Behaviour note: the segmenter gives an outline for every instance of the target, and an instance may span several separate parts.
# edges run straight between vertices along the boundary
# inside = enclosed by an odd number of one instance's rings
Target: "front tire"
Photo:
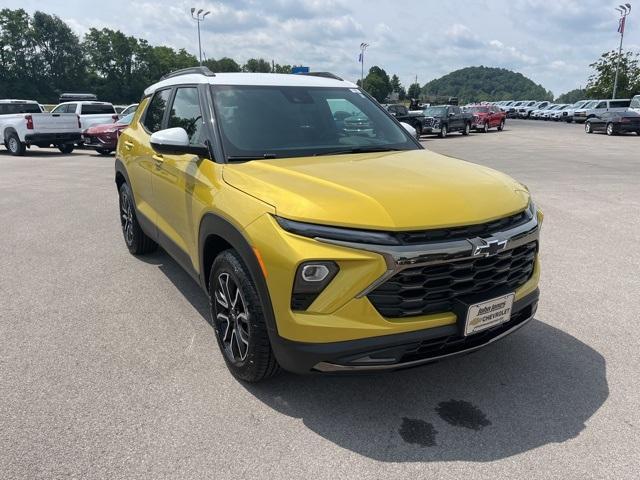
[[[470,123],[465,123],[465,126],[462,132],[461,132],[463,136],[468,136],[470,133],[471,126]]]
[[[416,124],[415,123],[414,128],[416,131],[416,136],[419,141],[422,134],[422,127],[420,124]]]
[[[226,364],[233,376],[240,380],[253,383],[267,379],[278,373],[280,369],[270,344],[263,308],[251,276],[239,255],[233,250],[225,250],[215,258],[209,277],[210,321],[215,330],[216,338]]]
[[[488,133],[489,131],[489,126],[488,122],[485,122],[483,126],[483,133]]]
[[[132,193],[127,183],[123,183],[119,189],[119,198],[121,225],[125,243],[131,254],[140,255],[152,252],[157,249],[157,244],[149,237],[144,233],[138,222]]]
[[[6,143],[7,148],[11,154],[11,155],[16,156],[24,156],[26,148],[25,144],[21,142],[17,134],[15,133],[10,133],[7,138]]]
[[[505,120],[501,120],[501,121],[498,127],[497,128],[498,131],[503,131],[504,129],[505,124]]]
[[[96,152],[101,155],[106,156],[111,154],[112,150],[101,148],[96,148]]]
[[[441,130],[439,134],[437,135],[441,138],[446,138],[446,137],[448,133],[448,128],[446,124],[445,124],[441,126]]]
[[[589,134],[593,133],[593,130],[590,122],[586,122],[584,128],[586,133]]]
[[[65,144],[61,145],[58,146],[59,151],[64,154],[69,154],[73,152],[74,148],[74,144],[70,143],[69,144]]]

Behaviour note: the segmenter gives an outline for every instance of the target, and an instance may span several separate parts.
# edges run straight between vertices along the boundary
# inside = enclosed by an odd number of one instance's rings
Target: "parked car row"
[[[426,106],[420,110],[410,110],[402,104],[388,104],[382,106],[399,121],[411,125],[416,131],[418,137],[423,135],[434,134],[441,138],[447,137],[449,133],[457,132],[467,136],[472,130],[486,132],[491,128],[504,129],[506,115],[498,107],[478,105],[463,108],[456,105],[438,105]]]
[[[68,100],[57,105],[49,112],[45,112],[42,106],[34,100],[0,99],[0,132],[3,144],[12,155],[20,156],[25,154],[27,149],[36,146],[41,148],[56,147],[63,153],[71,153],[76,146],[85,145],[95,149],[102,154],[107,154],[115,150],[115,145],[108,136],[115,135],[127,125],[139,104],[133,104],[126,107],[119,114],[111,103],[94,100],[82,100],[92,94],[63,94],[60,99]]]
[[[536,119],[583,123],[590,118],[599,117],[606,113],[624,112],[628,110],[640,112],[640,94],[630,99],[619,99],[581,100],[572,104],[555,103],[548,101],[533,101],[529,100],[513,101],[484,102],[483,106],[500,108],[508,118]]]

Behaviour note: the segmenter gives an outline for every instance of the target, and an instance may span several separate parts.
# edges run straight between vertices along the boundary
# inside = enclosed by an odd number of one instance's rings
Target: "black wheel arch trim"
[[[203,289],[208,292],[207,286],[209,266],[205,265],[205,247],[207,239],[211,236],[218,236],[227,243],[239,254],[250,274],[256,288],[262,307],[270,338],[273,345],[273,340],[277,335],[277,326],[270,295],[264,274],[251,244],[238,227],[233,224],[231,220],[227,219],[216,213],[208,213],[203,216],[200,224],[198,249],[199,259],[199,272],[200,283]]]

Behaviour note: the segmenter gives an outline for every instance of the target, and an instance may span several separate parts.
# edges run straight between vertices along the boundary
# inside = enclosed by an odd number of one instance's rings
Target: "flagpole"
[[[361,66],[361,82],[360,86],[363,90],[364,88],[364,55],[366,48],[370,45],[368,44],[363,42],[360,46],[361,50],[360,58]]]
[[[624,33],[626,18],[629,14],[631,10],[631,5],[628,3],[624,5],[621,5],[616,9],[621,15],[619,22],[619,27],[620,39],[619,50],[616,63],[616,67],[614,83],[612,98],[615,99],[617,94],[619,71],[620,62],[623,42]]]

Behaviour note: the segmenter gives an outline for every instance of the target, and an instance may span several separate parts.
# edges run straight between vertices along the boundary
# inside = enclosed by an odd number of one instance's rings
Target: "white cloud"
[[[136,3],[126,0],[67,0],[63,2],[43,2],[39,0],[3,0],[3,7],[22,8],[32,12],[38,9],[59,15],[81,36],[91,27],[120,29],[129,35],[145,38],[152,44],[183,48],[193,53],[197,52],[196,24],[190,17],[190,6],[197,6],[212,11],[201,25],[204,53],[211,58],[227,56],[243,62],[252,57],[261,57],[281,63],[310,65],[314,69],[331,71],[350,79],[360,78],[360,65],[356,62],[361,41],[371,43],[364,66],[379,65],[390,74],[396,73],[406,85],[417,75],[421,84],[458,68],[473,65],[497,66],[519,71],[557,93],[583,85],[590,73],[588,65],[596,60],[603,51],[617,47],[615,1],[604,0],[487,0],[449,4],[426,3],[422,0],[405,0],[392,3],[380,0],[148,0]],[[624,42],[628,47],[640,45],[640,15],[630,15]]]

